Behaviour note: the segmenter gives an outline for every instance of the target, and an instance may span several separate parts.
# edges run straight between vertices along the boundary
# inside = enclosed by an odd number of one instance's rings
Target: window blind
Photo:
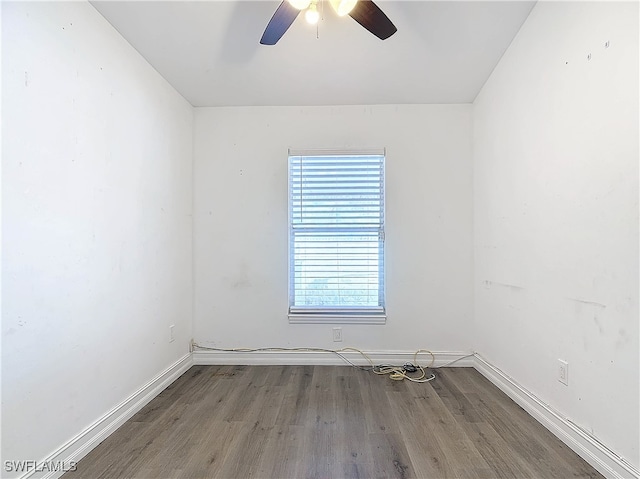
[[[340,317],[345,319],[384,314],[384,154],[322,154],[318,155],[297,155],[289,157],[289,210],[290,240],[289,279],[290,293],[289,314],[320,318]]]

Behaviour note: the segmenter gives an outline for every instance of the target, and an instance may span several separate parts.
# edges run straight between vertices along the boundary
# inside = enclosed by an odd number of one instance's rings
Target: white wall
[[[387,325],[344,325],[344,345],[371,350],[475,350],[638,467],[638,5],[540,2],[473,105],[220,108],[195,109],[195,125],[191,107],[86,3],[2,3],[2,135],[2,383],[3,459],[42,459],[187,351],[188,339],[219,346],[332,346],[330,325],[290,325],[287,320],[287,147],[387,147]],[[194,137],[194,243],[195,310],[192,324],[191,172],[192,133]],[[570,362],[568,388],[555,381],[558,357]],[[176,324],[176,342],[168,344],[168,325]],[[475,293],[475,331],[470,328]],[[475,177],[472,183],[472,137]]]
[[[2,285],[2,456],[4,460],[41,460],[189,351],[192,322],[191,219],[192,109],[87,2],[2,2],[2,166],[3,172],[2,195]],[[176,324],[176,340],[169,345],[169,324]]]
[[[220,347],[297,346],[329,347],[350,346],[376,351],[427,348],[438,350],[471,350],[471,337],[467,334],[471,320],[471,185],[471,105],[424,106],[274,107],[196,108],[194,148],[194,247],[195,305],[194,336],[196,341]],[[387,325],[343,325],[343,343],[332,343],[331,325],[289,325],[287,317],[288,298],[287,279],[287,154],[288,148],[386,147],[386,217]]]
[[[639,433],[638,226],[638,127],[638,3],[539,2],[474,103],[475,349],[531,391],[637,467]],[[565,386],[556,380],[558,357],[569,362],[569,386]]]

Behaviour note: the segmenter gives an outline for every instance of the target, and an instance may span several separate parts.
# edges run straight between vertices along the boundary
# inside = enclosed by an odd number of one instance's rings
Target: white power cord
[[[389,379],[400,381],[405,379],[411,382],[420,383],[430,382],[436,378],[432,372],[429,377],[424,369],[437,369],[433,365],[435,362],[435,356],[431,351],[424,349],[419,349],[414,353],[413,364],[408,363],[402,366],[384,365],[375,365],[369,356],[359,349],[348,347],[336,350],[321,348],[306,347],[290,348],[276,347],[254,348],[219,348],[202,346],[193,341],[191,343],[191,352],[197,349],[224,352],[265,352],[269,351],[276,352],[290,351],[303,352],[321,352],[334,354],[354,368],[370,372],[379,375],[389,375]],[[355,364],[344,355],[345,352],[356,352],[366,359],[371,367],[365,367]],[[427,353],[432,357],[429,366],[423,366],[418,363],[418,355],[421,353]],[[438,367],[444,367],[452,364],[460,360],[473,355],[469,354]],[[418,373],[416,376],[409,373]]]

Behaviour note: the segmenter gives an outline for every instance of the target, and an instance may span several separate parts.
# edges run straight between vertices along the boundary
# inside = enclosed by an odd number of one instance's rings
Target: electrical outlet
[[[568,386],[568,362],[565,361],[561,359],[558,359],[558,381]]]
[[[175,325],[171,325],[169,326],[170,332],[169,343],[174,342],[174,331]]]
[[[338,327],[334,327],[333,330],[333,341],[336,342],[342,342],[342,328]]]

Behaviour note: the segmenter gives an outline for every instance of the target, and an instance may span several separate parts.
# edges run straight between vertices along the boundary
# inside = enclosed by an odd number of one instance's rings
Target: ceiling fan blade
[[[283,0],[272,17],[267,26],[260,41],[260,44],[267,45],[275,45],[289,28],[300,12],[300,11],[291,5],[287,0]]]
[[[374,2],[370,0],[359,0],[349,15],[366,29],[382,40],[387,39],[397,31],[397,28]]]

